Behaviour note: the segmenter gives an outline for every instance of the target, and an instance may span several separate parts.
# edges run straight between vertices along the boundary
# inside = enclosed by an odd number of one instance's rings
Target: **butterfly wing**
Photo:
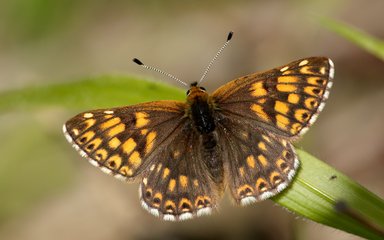
[[[157,154],[158,161],[150,166],[143,174],[143,180],[140,186],[140,196],[143,207],[154,215],[170,221],[190,219],[195,216],[199,216],[209,214],[216,206],[217,200],[222,190],[220,183],[215,179],[211,178],[208,169],[205,164],[205,159],[211,159],[216,157],[217,151],[213,151],[212,156],[206,156],[203,151],[204,147],[201,135],[192,129],[192,125],[187,123],[186,125],[180,126],[180,130],[175,130],[179,133],[167,147]]]
[[[224,159],[225,170],[229,187],[233,196],[238,203],[245,204],[271,197],[286,188],[293,177],[299,164],[291,142],[304,133],[315,120],[317,116],[324,106],[325,101],[328,97],[334,73],[333,64],[330,59],[321,57],[313,57],[296,61],[287,65],[264,72],[248,75],[232,81],[215,91],[212,96],[216,106],[219,136],[223,139],[223,145],[227,150]]]
[[[174,136],[176,129],[185,122],[185,118],[183,118],[185,107],[184,103],[173,101],[158,101],[123,107],[108,109],[103,109],[80,113],[65,123],[63,129],[67,139],[79,153],[93,164],[105,172],[123,180],[132,180],[143,172],[146,167],[150,165],[152,161],[156,161],[156,153],[166,147],[168,143]]]
[[[264,72],[248,75],[234,80],[226,84],[214,92],[212,96],[220,111],[228,116],[235,115],[254,121],[259,126],[269,130],[280,136],[287,137],[297,137],[303,134],[316,119],[319,113],[323,108],[326,100],[329,94],[329,90],[332,85],[334,70],[332,61],[324,57],[314,57],[295,61],[287,65]]]
[[[237,116],[233,116],[229,118],[223,118],[220,122],[218,129],[222,144],[226,151],[223,157],[228,186],[233,197],[238,204],[245,205],[257,201],[263,200],[277,194],[287,187],[294,175],[299,165],[294,149],[290,142],[274,135],[257,127],[252,121],[245,120]]]
[[[143,207],[151,213],[166,220],[182,220],[201,215],[209,214],[215,206],[220,184],[213,181],[204,163],[202,140],[197,132],[193,130],[190,119],[185,117],[185,104],[172,101],[159,101],[118,108],[96,110],[79,114],[68,121],[63,127],[64,132],[68,140],[73,146],[77,150],[93,164],[105,172],[123,180],[133,180],[140,177],[142,181],[140,185],[140,197]]]

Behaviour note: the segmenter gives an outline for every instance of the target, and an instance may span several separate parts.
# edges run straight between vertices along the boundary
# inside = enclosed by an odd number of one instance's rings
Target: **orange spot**
[[[266,146],[264,142],[259,142],[258,147],[262,150],[266,151],[266,149],[267,151]]]
[[[153,206],[158,207],[160,206],[162,199],[162,194],[158,192],[158,193],[155,194],[153,198]],[[157,199],[158,202],[157,203],[155,199]]]
[[[170,172],[169,168],[164,168],[163,173],[163,177],[162,178],[164,179],[168,176]]]
[[[280,76],[279,78],[278,76],[277,82],[280,83],[294,83],[298,82],[299,79],[297,77],[293,76]]]
[[[297,90],[297,86],[290,84],[277,84],[276,87],[278,91],[283,92],[293,92]]]
[[[280,184],[278,183],[282,182],[282,180],[279,173],[275,171],[273,171],[270,175],[270,182],[274,184]],[[274,179],[277,177],[278,177],[278,179]]]
[[[103,141],[99,138],[97,138],[93,140],[88,143],[85,149],[86,149],[87,152],[90,152],[98,148],[99,146],[102,142]]]
[[[302,126],[300,123],[295,123],[293,124],[292,124],[290,132],[292,133],[290,134],[294,134],[293,135],[300,131],[300,130]]]
[[[179,204],[179,210],[180,208],[182,212],[187,212],[191,210],[192,210],[192,205],[191,201],[190,201],[186,198],[182,198]],[[186,204],[189,207],[185,207]]]
[[[122,166],[119,171],[119,173],[125,176],[132,176],[133,174],[132,168],[131,170],[128,166],[124,165],[126,166]]]
[[[263,120],[267,122],[269,121],[269,118],[265,111],[264,112],[263,107],[257,104],[253,104],[252,106],[251,104],[251,110],[255,112],[257,116],[261,118]]]
[[[265,166],[264,167],[268,165],[267,159],[266,159],[264,155],[260,154],[259,156],[258,154],[258,161],[263,165],[261,166]]]
[[[293,104],[297,104],[299,102],[300,98],[298,94],[289,94],[288,97],[288,102],[292,103]]]
[[[252,156],[248,156],[246,160],[249,167],[254,168],[255,166],[255,160],[253,156],[251,155]]]
[[[277,114],[276,117],[276,122],[278,127],[285,130],[287,126],[290,122],[288,118],[280,114]]]
[[[257,82],[253,84],[252,85],[250,89],[252,91],[251,94],[251,95],[255,97],[259,97],[262,96],[267,95],[267,90],[263,87],[263,83],[260,81]]]
[[[307,122],[310,117],[310,112],[308,110],[302,109],[297,109],[295,112],[295,117],[298,121],[303,122]]]
[[[139,132],[141,132],[141,135],[146,135],[148,133],[148,129],[143,129]]]
[[[323,94],[323,90],[317,87],[312,86],[308,86],[304,88],[304,92],[308,94],[308,95],[317,96],[321,96]]]
[[[140,157],[140,155],[138,151],[134,151],[129,158],[129,163],[133,165],[136,168],[140,166],[142,161]]]
[[[118,169],[120,167],[122,160],[120,156],[116,154],[116,155],[111,156],[107,161],[107,164],[109,168],[114,169]]]
[[[247,196],[253,195],[253,190],[251,186],[246,184],[245,184],[241,186],[237,189],[237,194],[242,197],[244,197],[244,195]]]
[[[176,184],[176,180],[175,179],[171,179],[169,182],[168,186],[168,190],[171,192],[173,192],[175,188]]]
[[[311,109],[313,109],[317,107],[318,106],[318,102],[316,98],[312,98],[310,97],[306,99],[305,99],[304,103],[306,107],[306,108]]]
[[[274,109],[276,109],[274,110],[283,114],[287,114],[289,110],[288,104],[280,101],[276,101],[275,104]]]
[[[110,137],[112,137],[124,131],[125,129],[125,124],[121,123],[114,127],[109,130],[108,129],[107,135]]]
[[[113,149],[116,149],[119,145],[120,147],[121,141],[116,137],[112,138],[108,143],[109,147]]]
[[[131,138],[130,138],[124,142],[122,146],[123,152],[127,154],[128,155],[134,150],[136,146],[136,142]]]
[[[193,182],[194,186],[197,186],[195,187],[199,186],[199,183],[197,179],[196,178]]]
[[[285,163],[287,162],[282,159],[280,157],[276,162],[277,166],[285,173],[289,170],[288,165]]]
[[[300,69],[300,73],[305,74],[314,74],[314,72],[310,70],[310,66],[305,66],[301,68]]]
[[[135,114],[136,119],[136,123],[135,127],[137,128],[140,128],[148,124],[149,123],[148,114],[144,112],[138,112],[136,113]]]
[[[94,155],[94,159],[97,159],[95,160],[100,161],[105,160],[108,154],[106,150],[104,149],[100,149],[96,151]]]
[[[180,175],[179,178],[180,183],[181,187],[186,188],[188,184],[188,177],[184,176],[185,175]]]
[[[89,131],[83,134],[76,140],[78,144],[84,144],[94,137],[95,133],[94,131]]]
[[[308,77],[307,80],[308,83],[314,85],[323,86],[323,85],[326,81],[323,79],[319,77]]]
[[[152,150],[156,136],[157,135],[156,132],[152,131],[147,135],[146,139],[146,143],[145,154],[147,154]]]
[[[115,125],[116,125],[121,122],[121,119],[117,117],[116,117],[114,118],[113,118],[101,124],[100,127],[103,131],[104,130]]]
[[[165,203],[166,212],[169,213],[173,213],[176,209],[176,205],[173,201],[169,200],[168,199]]]
[[[257,189],[261,192],[266,191],[268,189],[268,185],[266,181],[262,178],[258,178],[256,182],[256,189]]]
[[[85,125],[86,125],[84,129],[85,130],[89,128],[95,124],[96,120],[94,119],[89,119],[85,121],[84,120]]]
[[[261,98],[256,101],[260,104],[264,104],[266,102],[266,98]]]

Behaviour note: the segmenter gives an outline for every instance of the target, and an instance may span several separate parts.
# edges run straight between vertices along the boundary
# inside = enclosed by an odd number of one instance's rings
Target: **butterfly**
[[[331,87],[334,74],[334,66],[331,60],[325,57],[311,57],[298,60],[271,70],[247,75],[226,83],[211,94],[196,82],[190,85],[185,102],[175,101],[156,101],[121,107],[88,111],[78,114],[66,122],[63,127],[66,138],[79,153],[104,172],[124,181],[140,180],[139,196],[142,206],[152,214],[168,221],[185,220],[197,216],[210,214],[218,206],[218,202],[224,191],[228,189],[235,202],[241,205],[245,205],[264,200],[278,194],[289,186],[300,164],[292,143],[307,131],[323,108]]]

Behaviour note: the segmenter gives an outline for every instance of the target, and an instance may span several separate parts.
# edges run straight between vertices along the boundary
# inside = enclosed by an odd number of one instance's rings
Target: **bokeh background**
[[[383,17],[384,1],[341,0],[287,1],[191,1],[55,0],[1,0],[0,5],[0,91],[77,80],[85,77],[105,75],[138,75],[157,78],[176,86],[175,82],[141,68],[131,62],[132,57],[138,57],[148,64],[156,66],[173,74],[188,82],[197,80],[210,60],[224,41],[229,30],[235,31],[233,40],[209,73],[205,85],[209,91],[238,76],[275,67],[303,57],[322,55],[332,58],[336,67],[335,83],[328,104],[317,122],[297,145],[348,175],[379,196],[384,197],[384,126],[384,66],[383,62],[322,26],[317,17],[330,17],[357,27],[379,38],[384,39]],[[7,239],[201,239],[360,239],[354,236],[296,217],[269,200],[246,208],[235,207],[225,196],[219,214],[181,223],[167,223],[154,218],[140,207],[136,184],[125,184],[102,173],[83,160],[66,142],[61,132],[61,124],[77,112],[59,106],[40,109],[32,112],[8,111],[0,114],[0,239]]]

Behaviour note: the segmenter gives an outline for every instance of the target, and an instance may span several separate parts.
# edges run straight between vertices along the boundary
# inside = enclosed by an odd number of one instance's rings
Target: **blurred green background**
[[[141,68],[131,62],[132,57],[137,57],[147,64],[156,66],[173,74],[188,82],[197,80],[210,60],[224,41],[229,30],[235,31],[234,39],[208,75],[204,85],[210,91],[236,77],[282,65],[299,58],[322,55],[332,58],[336,68],[335,83],[326,107],[317,122],[297,145],[348,175],[379,196],[384,197],[384,128],[383,124],[384,114],[384,65],[382,61],[325,28],[317,18],[325,16],[343,21],[384,40],[383,15],[384,1],[341,0],[329,1],[179,1],[65,0],[2,0],[0,4],[0,91],[4,91],[26,87],[73,81],[103,75],[130,75],[151,76],[177,86],[175,82]],[[0,113],[0,239],[310,239],[356,239],[360,238],[320,225],[299,219],[268,201],[244,208],[233,206],[227,197],[222,201],[220,214],[181,223],[166,223],[153,217],[140,207],[136,184],[124,184],[102,173],[83,160],[67,143],[61,132],[61,126],[68,118],[84,109],[57,106],[30,110],[5,111]],[[180,96],[168,96],[169,100]],[[95,103],[94,108],[101,107]]]

